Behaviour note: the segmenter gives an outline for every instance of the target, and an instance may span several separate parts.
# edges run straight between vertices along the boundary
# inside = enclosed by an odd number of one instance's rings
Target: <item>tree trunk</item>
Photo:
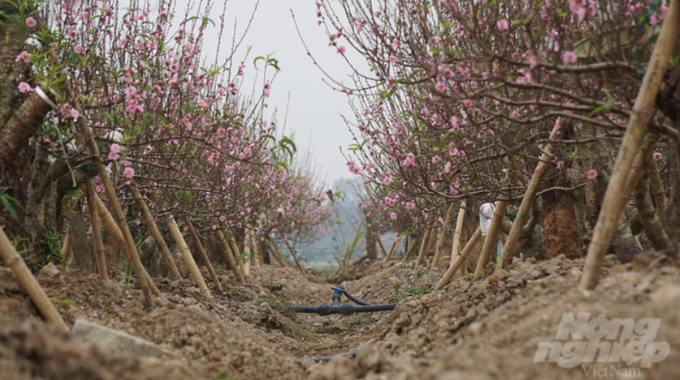
[[[95,273],[96,265],[94,255],[91,250],[87,235],[87,231],[83,213],[81,209],[78,208],[67,215],[71,227],[72,241],[72,251],[70,267],[89,273]]]
[[[643,228],[648,238],[652,243],[655,250],[660,251],[665,250],[669,245],[669,240],[666,231],[657,214],[653,204],[649,189],[648,180],[649,180],[648,171],[645,171],[641,180],[638,182],[634,192],[635,205]],[[655,161],[650,164],[656,166]]]
[[[562,254],[569,259],[576,259],[580,257],[580,238],[577,225],[575,208],[574,203],[569,195],[563,192],[556,192],[545,193],[542,198],[543,210],[543,217],[544,229],[543,234],[547,255],[551,257],[555,257]]]

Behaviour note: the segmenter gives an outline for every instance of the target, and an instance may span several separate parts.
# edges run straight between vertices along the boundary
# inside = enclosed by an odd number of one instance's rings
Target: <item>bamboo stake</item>
[[[417,246],[418,246],[414,240],[408,250],[404,253],[402,261],[405,262],[410,254],[414,251]],[[423,239],[425,238],[423,235]]]
[[[229,244],[233,253],[239,268],[243,276],[246,276],[247,274],[244,267],[242,260],[239,259],[241,255],[241,253],[234,236],[230,231],[224,230],[227,234]]]
[[[424,235],[416,262],[416,267],[418,267],[423,260],[429,247],[429,243],[431,238],[431,236],[434,232],[436,235],[436,228],[430,227],[426,232]]]
[[[109,279],[105,254],[101,231],[100,222],[96,201],[95,199],[96,195],[94,187],[90,178],[86,176],[85,181],[87,194],[86,195],[88,202],[92,232],[92,236],[94,244],[96,261],[100,278],[105,281]]]
[[[246,229],[244,238],[243,240],[244,252],[251,252],[248,256],[247,261],[244,256],[244,272],[246,275],[250,275],[251,263],[253,259],[252,247],[249,247],[250,243],[249,242],[250,240],[249,231],[250,230]]]
[[[400,235],[398,238],[398,240],[394,241],[386,258],[385,258],[381,264],[381,267],[385,265],[391,258],[397,250],[402,238]]]
[[[644,133],[662,81],[671,53],[675,47],[680,27],[680,1],[675,0],[670,2],[660,33],[656,42],[627,126],[623,140],[619,149],[612,173],[587,255],[583,273],[579,286],[580,290],[589,290],[595,287],[603,259],[610,244],[621,215],[621,204],[624,198],[623,187],[629,177],[631,165]]]
[[[467,243],[467,231],[464,227],[460,237],[460,241],[459,246],[465,247]],[[464,276],[469,272],[467,264],[467,258],[464,258],[462,265],[461,274],[463,276]],[[459,251],[456,255],[456,257],[459,253]]]
[[[439,241],[437,246],[431,267],[431,269],[435,269],[438,264],[440,256],[446,242],[448,226],[450,226],[454,208],[454,204],[452,202],[449,207],[445,221],[445,225],[442,227],[442,231],[440,235]]]
[[[551,141],[555,140],[559,133],[560,126],[556,123],[550,134],[549,139],[551,142],[546,145],[538,163],[531,178],[514,222],[508,237],[508,241],[502,254],[498,268],[506,268],[511,262],[513,256],[519,248],[518,240],[525,224],[529,218],[531,209],[543,178],[549,167],[552,163],[552,159],[551,155],[554,150],[556,145]]]
[[[442,277],[435,287],[435,290],[441,289],[448,284],[455,274],[467,260],[467,257],[472,250],[477,244],[481,237],[481,228],[478,227],[477,229],[463,249],[453,262],[447,271]]]
[[[463,200],[460,206],[458,215],[456,223],[456,228],[454,234],[452,248],[451,253],[450,264],[452,264],[456,257],[459,253],[461,240],[461,235],[464,228],[464,220],[466,211],[465,207],[466,207],[467,200]]]
[[[251,259],[253,263],[254,264],[252,264],[254,268],[259,268],[261,263],[260,262],[261,257],[262,259],[262,255],[258,252],[257,251],[257,244],[255,235],[252,230],[248,230],[250,238],[249,240],[251,248]]]
[[[211,295],[202,276],[184,239],[172,215],[170,215],[166,220],[168,226],[177,244],[186,264],[196,283],[203,293],[208,296]]]
[[[191,222],[191,220],[188,215],[184,215],[183,219],[186,225],[188,226],[191,237],[195,245],[198,252],[199,256],[203,261],[209,272],[214,283],[216,287],[219,292],[223,292],[223,289],[219,279],[212,265],[200,240],[198,235]]]
[[[174,261],[157,225],[146,204],[141,197],[141,195],[138,190],[134,185],[131,184],[127,186],[128,190],[133,196],[138,207],[141,212],[147,227],[153,237],[164,260],[168,269],[168,275],[172,281],[177,281],[181,280],[181,277]]]
[[[95,200],[100,220],[104,225],[106,229],[113,238],[116,244],[123,254],[128,262],[132,263],[132,259],[130,255],[126,241],[118,225],[97,194],[95,192]],[[162,298],[162,295],[148,273],[145,268],[142,268],[153,293],[155,295]]]
[[[61,252],[62,256],[67,263],[68,261],[68,257],[70,253],[71,247],[71,243],[72,237],[71,232],[69,229],[65,238],[63,246]]]
[[[305,273],[299,261],[295,252],[292,247],[283,233],[281,233],[282,237],[290,252],[293,257],[298,268],[302,273]]]
[[[333,251],[333,254],[335,258],[339,265],[339,270],[344,268],[344,264],[340,258],[337,254],[337,252]]]
[[[269,240],[269,238],[265,239],[265,243],[271,254],[277,261],[280,265],[280,266],[284,268],[288,266],[281,257],[278,251]]]
[[[97,170],[99,176],[111,205],[117,223],[123,234],[130,255],[134,270],[137,275],[146,303],[153,307],[154,303],[153,290],[149,282],[153,282],[143,266],[135,247],[136,247],[134,240],[130,232],[113,184],[100,157],[100,153],[94,138],[90,132],[88,122],[79,100],[73,99],[74,107],[80,115],[77,119],[77,123],[79,130],[79,138],[82,138],[87,146]],[[68,95],[74,93],[68,77],[63,69],[59,69],[61,75],[64,79],[64,86]],[[60,68],[61,64],[58,57],[53,49],[50,49],[48,53],[52,62],[56,67]]]
[[[222,249],[225,255],[237,282],[242,285],[244,285],[245,281],[237,265],[231,250],[227,241],[222,231],[218,229],[215,230],[215,234]]]
[[[498,233],[502,220],[504,216],[507,202],[504,200],[500,200],[495,203],[495,208],[491,223],[483,246],[473,279],[475,280],[479,278],[482,270],[490,260],[491,251],[495,248],[497,249],[498,241]]]
[[[376,238],[376,239],[378,242],[382,252],[385,258],[389,255],[388,254],[387,250],[386,250],[381,238],[379,237]]]
[[[40,312],[50,325],[68,331],[68,328],[61,316],[56,309],[54,305],[49,299],[44,291],[30,271],[26,264],[14,248],[1,227],[0,228],[0,253],[5,263],[11,270],[19,283],[29,296]]]

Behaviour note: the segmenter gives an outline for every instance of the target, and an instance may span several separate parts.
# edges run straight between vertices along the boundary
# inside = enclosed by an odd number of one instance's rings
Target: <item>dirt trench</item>
[[[101,282],[97,276],[50,267],[36,276],[70,327],[79,317],[159,344],[164,353],[159,358],[147,358],[47,328],[7,268],[0,269],[0,379],[451,379],[563,379],[600,377],[619,378],[631,373],[645,379],[670,379],[680,374],[680,271],[674,266],[660,266],[654,255],[641,256],[634,262],[622,266],[612,254],[606,258],[599,285],[594,291],[583,293],[576,289],[583,262],[559,256],[548,261],[516,260],[504,275],[471,282],[458,277],[442,290],[429,293],[444,272],[448,258],[442,258],[438,267],[430,271],[430,261],[414,269],[414,262],[391,261],[382,268],[379,263],[366,263],[360,270],[359,278],[342,283],[354,296],[374,304],[400,302],[395,311],[365,314],[323,316],[292,313],[274,305],[315,305],[331,302],[332,291],[325,277],[311,272],[303,274],[296,269],[267,266],[253,270],[248,286],[237,286],[230,272],[218,270],[225,294],[215,294],[212,282],[213,297],[204,296],[191,281],[175,282],[157,278],[157,284],[167,302],[152,308],[146,307],[140,290],[127,280]],[[535,362],[540,342],[554,342],[565,313],[589,313],[593,316],[639,320],[650,318],[660,320],[655,342],[668,342],[670,349],[667,357],[646,367],[627,366],[626,362],[588,363],[569,369],[548,360]],[[334,357],[328,364],[297,359],[340,354],[356,349],[356,358]],[[219,306],[218,301],[242,302],[241,306]]]

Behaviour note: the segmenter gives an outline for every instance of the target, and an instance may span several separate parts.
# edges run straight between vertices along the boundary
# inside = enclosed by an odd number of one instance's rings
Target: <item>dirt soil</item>
[[[155,279],[166,300],[152,308],[146,306],[140,289],[124,279],[103,281],[96,276],[51,266],[42,270],[36,277],[71,328],[78,317],[143,338],[161,346],[166,353],[159,358],[145,358],[48,328],[7,267],[0,269],[0,379],[384,379],[535,379],[616,378],[671,379],[680,375],[680,272],[676,266],[660,266],[654,254],[642,254],[632,263],[621,265],[613,255],[607,256],[599,284],[594,291],[584,293],[576,289],[584,262],[559,256],[548,261],[518,260],[500,277],[488,277],[473,283],[457,276],[446,288],[430,293],[445,270],[450,258],[442,258],[438,267],[430,271],[430,261],[414,269],[414,261],[393,260],[382,267],[381,262],[364,264],[360,277],[341,284],[356,297],[375,304],[400,302],[394,311],[361,314],[324,316],[292,313],[279,305],[315,305],[331,302],[332,291],[326,278],[309,270],[304,275],[295,268],[267,266],[253,269],[247,286],[237,286],[230,272],[217,270],[226,292],[217,295],[206,271],[204,275],[214,296],[205,297],[191,281],[173,282],[166,279]],[[590,313],[590,318],[658,318],[661,322],[654,340],[670,344],[669,356],[647,368],[639,368],[640,360],[630,367],[623,361],[608,363],[585,363],[574,368],[564,368],[553,362],[534,362],[540,342],[555,342],[564,313]],[[345,353],[356,348],[356,358],[336,357],[326,364],[300,359]],[[237,302],[241,305],[219,306],[219,301]]]

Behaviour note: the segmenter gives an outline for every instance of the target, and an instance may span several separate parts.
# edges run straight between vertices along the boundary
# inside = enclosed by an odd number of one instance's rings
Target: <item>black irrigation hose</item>
[[[341,285],[337,287],[331,287],[334,291],[332,305],[322,304],[318,306],[277,305],[279,308],[292,310],[299,313],[315,313],[321,315],[339,314],[348,315],[356,313],[372,312],[376,312],[393,310],[397,307],[397,303],[378,305],[369,304],[354,297],[345,290]],[[355,306],[347,303],[340,304],[343,293],[352,301],[361,306]],[[219,305],[241,305],[241,303],[235,302],[220,302]]]
[[[357,306],[346,303],[341,305],[330,305],[324,304],[317,306],[297,306],[293,305],[286,307],[289,309],[301,313],[315,313],[320,315],[341,314],[347,315],[357,313],[386,311],[393,310],[397,305],[396,303],[392,304],[377,305]]]

